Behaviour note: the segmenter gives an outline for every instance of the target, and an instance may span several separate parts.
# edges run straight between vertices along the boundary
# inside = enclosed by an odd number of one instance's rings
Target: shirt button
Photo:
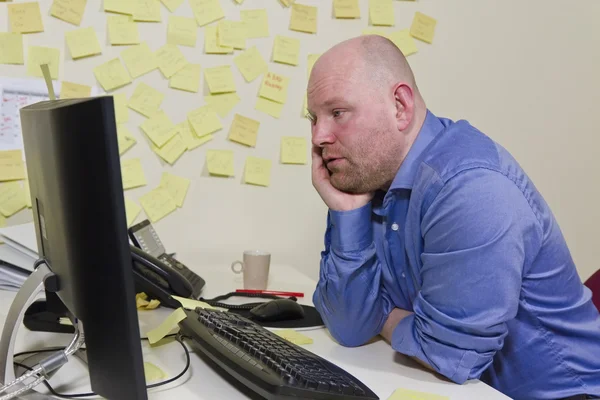
[[[391,226],[391,228],[393,231],[397,231],[399,229],[399,225],[397,223],[393,223]]]

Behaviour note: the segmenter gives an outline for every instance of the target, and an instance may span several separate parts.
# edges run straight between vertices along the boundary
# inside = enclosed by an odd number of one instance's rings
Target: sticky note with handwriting
[[[281,138],[281,162],[284,164],[307,164],[307,152],[308,146],[306,138],[302,137],[293,137],[285,136]]]
[[[201,137],[215,132],[223,128],[220,120],[214,109],[207,105],[191,111],[187,115],[188,120],[196,136]]]
[[[312,69],[314,66],[314,65],[320,56],[322,54],[309,54],[307,57],[307,78],[310,78],[310,76]]]
[[[6,217],[10,217],[27,206],[25,198],[25,193],[19,182],[12,181],[0,184],[0,213]]]
[[[228,64],[224,66],[221,66],[209,68],[205,68],[204,72],[207,83],[211,94],[220,93],[235,92],[236,88],[231,68]]]
[[[142,186],[144,186],[147,184],[140,158],[132,158],[134,159],[122,160],[121,163],[121,171],[123,186],[125,190]]]
[[[317,7],[310,6],[297,4],[293,4],[292,7],[291,17],[289,27],[290,30],[298,31],[308,33],[317,33]]]
[[[289,78],[272,72],[268,72],[263,79],[263,81],[259,91],[259,96],[284,104],[287,99],[287,93]]]
[[[109,15],[107,18],[109,41],[111,45],[125,45],[140,44],[140,37],[138,27],[131,16],[127,15]]]
[[[392,0],[369,0],[369,14],[371,25],[389,26],[393,26],[395,22],[394,10]]]
[[[252,9],[248,10],[240,10],[240,18],[244,25],[246,33],[246,38],[260,38],[269,37],[268,15],[266,9]]]
[[[79,26],[83,17],[87,1],[88,0],[54,0],[52,5],[50,9],[50,15],[69,23],[74,25]]]
[[[113,94],[113,99],[115,111],[115,118],[117,124],[121,124],[127,122],[129,119],[129,110],[127,106],[128,102],[127,95],[124,93]]]
[[[164,160],[172,166],[187,150],[187,145],[179,133],[176,133],[161,148],[156,150],[156,153]]]
[[[226,117],[231,111],[241,100],[237,93],[233,92],[234,93],[229,93],[210,95],[204,97],[206,103],[215,111],[222,117]]]
[[[140,125],[141,128],[151,140],[154,145],[160,148],[178,132],[174,131],[175,126],[171,120],[164,111],[160,111]]]
[[[402,30],[388,33],[387,37],[401,50],[404,56],[408,56],[418,52],[418,49],[415,41],[411,35],[408,29]]]
[[[135,9],[137,5],[137,0],[104,0],[104,11],[128,15],[133,15]]]
[[[121,56],[130,74],[134,78],[136,78],[150,72],[158,67],[156,57],[145,41],[143,43],[129,47],[121,52]]]
[[[125,203],[126,213],[127,225],[128,227],[132,225],[137,217],[141,211],[141,207],[136,203],[132,200],[128,198],[124,198]]]
[[[20,33],[30,33],[43,32],[44,28],[39,3],[37,2],[26,2],[24,3],[8,4],[7,6],[9,22],[11,32]]]
[[[66,32],[65,35],[66,41],[73,59],[77,59],[94,55],[101,54],[102,52],[95,30],[91,27],[87,27]]]
[[[205,135],[201,137],[196,136],[190,125],[189,121],[187,120],[177,125],[179,132],[186,144],[188,151],[190,151],[208,142],[215,137],[211,134]]]
[[[161,13],[159,0],[136,0],[135,6],[133,12],[133,17],[134,21],[149,22],[161,22]]]
[[[276,118],[280,118],[281,113],[283,108],[283,104],[262,97],[258,97],[255,107],[256,110],[266,113]]]
[[[43,73],[39,65],[48,64],[52,80],[53,79],[58,79],[59,73],[60,49],[36,46],[31,46],[28,48],[27,71],[28,76],[43,77]]]
[[[274,333],[292,343],[299,345],[313,344],[313,339],[292,329],[282,329],[280,330],[275,330]]]
[[[117,125],[117,133],[118,145],[119,155],[122,155],[130,148],[137,143],[137,141],[129,130],[125,125]]]
[[[21,33],[0,32],[0,64],[24,64],[23,45],[23,37]]]
[[[333,2],[334,12],[335,18],[343,19],[360,18],[360,10],[358,0],[334,0]]]
[[[183,3],[184,0],[161,0],[161,1],[170,12],[175,12],[179,6]]]
[[[225,17],[225,15],[218,0],[189,0],[190,6],[191,7],[197,22],[199,26],[203,26],[215,21],[219,20]]]
[[[61,82],[60,95],[60,99],[75,98],[81,98],[90,97],[92,88],[90,86],[78,84],[66,81]]]
[[[166,189],[161,187],[158,187],[140,197],[140,202],[146,214],[153,223],[157,222],[177,209],[177,206],[175,201]]]
[[[189,63],[177,72],[170,78],[169,83],[170,88],[182,90],[197,93],[200,88],[201,70],[201,66],[198,64],[189,64]]]
[[[245,117],[239,114],[235,114],[231,125],[228,137],[229,140],[252,147],[256,146],[258,131],[261,122]]]
[[[25,166],[22,155],[22,150],[8,150],[4,151],[0,151],[0,181],[4,181],[19,180],[26,178],[25,170]]]
[[[225,20],[221,20],[217,25],[217,44],[222,47],[232,47],[235,49],[245,49],[246,45],[246,39],[244,26],[242,22],[237,21]]]
[[[179,16],[172,16],[169,17],[167,32],[167,43],[175,45],[181,45],[191,47],[195,47],[197,38],[197,24],[195,19]]]
[[[446,396],[417,391],[400,388],[391,393],[393,394],[387,400],[450,400],[450,397]]]
[[[217,26],[207,26],[204,33],[205,39],[205,54],[227,54],[233,52],[233,47],[219,46],[217,38]]]
[[[170,44],[166,44],[157,50],[155,54],[157,60],[158,66],[162,74],[168,79],[180,70],[185,67],[188,63],[180,49],[176,45]]]
[[[150,344],[154,344],[162,339],[172,331],[176,329],[178,330],[178,323],[187,317],[187,316],[183,308],[179,308],[174,311],[157,327],[147,333],[148,340]]]
[[[121,87],[131,83],[131,79],[118,57],[94,68],[93,72],[97,80],[98,80],[105,91],[110,91]]]
[[[227,150],[207,150],[206,155],[206,161],[208,170],[210,175],[225,176],[234,176],[234,155],[233,151]]]
[[[234,62],[244,77],[247,82],[250,82],[257,78],[257,77],[268,71],[268,65],[256,47],[255,45],[234,58]]]
[[[178,207],[182,207],[186,196],[191,182],[190,179],[172,174],[167,172],[163,172],[160,183],[159,185],[167,190],[171,196],[175,201]]]
[[[268,187],[270,184],[271,160],[248,156],[246,160],[245,168],[244,173],[244,182],[248,184]]]
[[[433,42],[434,35],[437,22],[436,19],[419,12],[416,12],[410,29],[410,34],[414,37],[420,40],[430,44]]]
[[[300,49],[300,40],[293,38],[287,37],[280,35],[276,35],[274,40],[273,55],[273,61],[286,64],[294,65],[298,65],[298,60]]]
[[[164,99],[165,95],[159,91],[142,82],[135,89],[128,103],[128,107],[147,117],[151,117],[157,113]]]

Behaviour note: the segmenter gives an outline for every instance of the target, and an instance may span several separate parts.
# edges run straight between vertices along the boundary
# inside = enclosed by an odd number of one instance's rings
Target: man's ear
[[[399,83],[395,86],[394,93],[394,98],[396,109],[396,116],[397,126],[400,131],[406,130],[410,124],[414,116],[415,106],[414,96],[412,88],[407,83]]]

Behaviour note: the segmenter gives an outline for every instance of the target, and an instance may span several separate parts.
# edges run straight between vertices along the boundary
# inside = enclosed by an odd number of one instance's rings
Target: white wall
[[[408,28],[416,10],[437,18],[438,24],[433,46],[418,41],[419,53],[409,57],[421,90],[431,110],[438,115],[458,119],[466,119],[509,149],[530,175],[556,214],[583,279],[600,267],[597,227],[600,223],[600,212],[598,207],[600,168],[595,161],[599,145],[600,107],[600,49],[597,44],[600,33],[600,2],[593,0],[564,1],[552,0],[423,0],[415,2],[394,1],[396,27],[384,29],[389,31]],[[275,0],[247,0],[240,6],[232,0],[219,0],[228,18],[238,21],[240,9],[263,8],[268,9],[271,38],[248,40],[248,47],[256,45],[265,59],[270,60],[274,34],[282,34],[302,40],[300,64],[295,67],[269,62],[271,71],[291,77],[288,101],[279,120],[254,110],[260,79],[247,84],[233,64],[231,55],[207,55],[203,53],[204,28],[199,28],[196,48],[180,47],[188,60],[206,67],[231,64],[241,102],[222,122],[224,126],[213,141],[185,154],[173,167],[166,165],[152,152],[138,127],[145,118],[131,110],[128,126],[139,142],[122,158],[141,157],[148,181],[148,186],[127,191],[126,196],[135,200],[158,184],[162,170],[190,178],[192,182],[184,207],[154,225],[169,250],[178,252],[188,264],[221,263],[225,266],[245,249],[258,247],[273,251],[273,263],[291,264],[316,277],[322,244],[326,210],[310,184],[310,166],[279,165],[279,140],[282,135],[311,137],[309,123],[300,117],[306,81],[306,55],[320,53],[341,40],[358,35],[368,26],[368,1],[359,0],[362,18],[354,21],[332,19],[332,1],[302,0],[302,4],[319,6],[318,33],[313,35],[288,30],[290,11]],[[89,0],[81,27],[94,26],[101,41],[103,54],[73,62],[65,45],[64,33],[76,27],[49,16],[50,0],[40,0],[46,32],[26,35],[25,44],[61,48],[60,79],[97,86],[92,68],[119,55],[123,47],[110,47],[106,33],[106,17],[100,0]],[[204,104],[202,94],[192,94],[169,89],[167,80],[156,70],[115,91],[131,94],[137,83],[144,82],[166,93],[163,108],[175,123],[183,121],[187,112]],[[252,149],[225,140],[235,112],[261,121],[257,147]],[[205,149],[232,149],[236,157],[235,179],[222,179],[206,176]],[[271,185],[268,189],[242,184],[244,159],[249,155],[273,159]],[[155,50],[165,44],[168,10],[162,6],[163,23],[139,23],[141,37]],[[0,65],[0,76],[25,77],[25,66]],[[8,31],[6,5],[0,3],[0,31]],[[10,225],[31,219],[30,211],[23,211],[9,220]],[[187,0],[174,14],[192,16]],[[204,80],[201,91],[207,92]]]

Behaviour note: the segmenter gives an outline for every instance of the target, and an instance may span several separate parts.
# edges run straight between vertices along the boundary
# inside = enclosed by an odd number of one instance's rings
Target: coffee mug
[[[271,256],[269,252],[257,250],[248,250],[243,252],[243,261],[234,261],[231,265],[232,271],[237,274],[243,273],[243,283],[244,289],[249,289],[264,290],[267,288],[270,262]],[[235,267],[240,264],[240,268]]]

